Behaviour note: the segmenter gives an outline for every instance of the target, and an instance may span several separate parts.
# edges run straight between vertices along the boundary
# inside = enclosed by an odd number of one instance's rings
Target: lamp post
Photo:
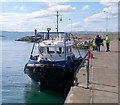
[[[104,11],[102,12],[106,13],[106,32],[108,32],[108,11]]]
[[[72,21],[73,20],[69,19],[71,22],[71,34],[72,32]]]

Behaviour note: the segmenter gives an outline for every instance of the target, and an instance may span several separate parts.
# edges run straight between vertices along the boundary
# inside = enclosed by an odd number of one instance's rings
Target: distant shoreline
[[[98,31],[73,31],[72,34],[92,34],[90,33],[94,34],[98,34],[103,33],[105,34],[110,33],[120,33],[120,32],[108,32],[102,31],[104,32]],[[34,36],[34,31],[26,31],[22,32],[21,30],[21,32],[13,31],[0,31],[1,34],[1,32],[4,33],[33,33]],[[47,31],[41,31],[39,32],[38,30],[38,33],[45,33],[46,32],[47,34]],[[56,32],[51,32],[54,34],[56,34]],[[64,32],[67,33],[72,33],[70,32]],[[61,31],[60,30],[60,32],[61,32]]]
[[[80,41],[87,41],[85,40],[90,41],[93,39],[98,35],[102,36],[101,37],[101,38],[105,38],[106,37],[106,33],[99,33],[101,34],[93,33],[89,34],[89,33],[84,34],[80,33],[82,34],[73,34],[73,35],[77,40],[79,37]],[[17,41],[23,41],[34,42],[35,38],[35,36],[24,36],[24,37],[14,40]],[[118,38],[118,34],[116,33],[107,33],[110,37],[111,39]],[[41,42],[43,38],[41,37],[43,36],[37,36],[36,39],[37,41]],[[54,34],[51,34],[50,37],[53,36],[53,38],[54,38],[58,35]]]

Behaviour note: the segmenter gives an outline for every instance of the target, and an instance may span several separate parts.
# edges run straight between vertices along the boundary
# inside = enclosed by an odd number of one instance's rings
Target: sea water
[[[0,42],[2,38],[2,44],[1,42],[2,47],[0,50],[1,53],[2,51],[0,58],[1,58],[0,63],[0,68],[2,71],[1,73],[0,71],[0,76],[2,73],[2,79],[0,79],[0,82],[2,82],[2,103],[58,103],[62,105],[64,102],[69,91],[70,87],[65,89],[61,88],[55,88],[45,89],[45,91],[41,92],[40,91],[39,87],[37,87],[31,83],[31,79],[25,74],[24,73],[24,66],[27,62],[30,56],[31,48],[32,50],[33,43],[19,41],[15,41],[15,40],[24,36],[31,35],[35,34],[33,33],[20,33],[16,32],[12,33],[13,32],[7,33],[9,32],[5,32],[1,35],[7,36],[5,37],[0,37]],[[86,52],[85,50],[81,50],[82,57],[83,56],[85,56]],[[75,56],[78,57],[79,55],[76,49],[74,49]]]

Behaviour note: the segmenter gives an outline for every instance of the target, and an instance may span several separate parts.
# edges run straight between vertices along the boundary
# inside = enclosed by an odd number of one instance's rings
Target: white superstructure
[[[62,40],[61,36],[60,38],[56,38],[56,40],[46,40],[38,44],[39,56],[38,61],[42,60],[40,59],[45,59],[51,61],[63,61],[65,60],[65,56],[66,56],[66,59],[72,59],[70,58],[74,56],[73,51],[73,41],[69,40],[66,41],[66,48],[65,47],[65,43],[63,38]],[[65,53],[65,49],[66,49],[66,54]]]

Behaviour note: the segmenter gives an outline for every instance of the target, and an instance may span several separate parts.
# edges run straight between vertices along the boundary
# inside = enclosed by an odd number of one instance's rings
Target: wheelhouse
[[[40,46],[39,49],[39,54],[43,55],[46,54],[64,54],[64,47],[58,46],[54,46],[50,47]],[[66,54],[68,54],[72,53],[73,48],[71,47],[73,46],[67,46],[66,49]]]
[[[46,40],[40,43],[39,44],[38,48],[39,52],[39,60],[42,59],[46,59],[52,61],[61,61],[62,59],[62,61],[69,58],[74,56],[73,51],[73,41],[69,40],[68,39],[65,43],[64,40],[65,39],[60,39],[56,40]],[[66,42],[66,47],[65,45]]]

